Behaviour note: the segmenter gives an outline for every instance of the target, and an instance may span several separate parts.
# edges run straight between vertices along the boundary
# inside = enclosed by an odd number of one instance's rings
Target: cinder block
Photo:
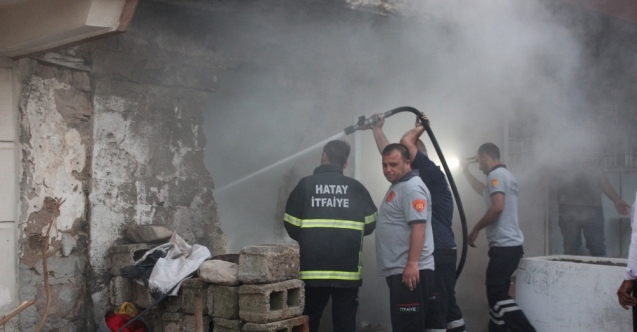
[[[164,312],[162,315],[163,332],[190,332],[195,331],[195,316],[179,313],[174,313]],[[203,319],[203,332],[210,332],[210,327],[211,317],[204,314]]]
[[[165,329],[163,329],[162,311],[156,310],[149,310],[144,316],[144,318],[146,322],[154,332],[161,332]]]
[[[296,279],[273,284],[259,285],[244,285],[239,287],[239,317],[243,320],[253,323],[266,323],[285,319],[301,315],[304,309],[305,297],[304,283],[300,280]]]
[[[157,245],[145,243],[134,244],[118,245],[114,246],[109,249],[109,257],[111,269],[110,270],[111,275],[116,276],[121,276],[120,269],[133,264],[137,260],[141,258],[148,250],[156,246]]]
[[[213,320],[214,325],[213,332],[240,332],[243,326],[244,322],[240,320],[230,320],[218,317],[214,317]]]
[[[300,259],[298,246],[292,245],[260,245],[256,246],[248,246],[243,248],[240,254],[239,271],[239,280],[245,284],[258,284],[278,282],[298,278],[299,274]]]
[[[208,312],[210,316],[233,320],[239,318],[239,287],[216,285],[211,285],[208,287],[207,304]]]
[[[132,297],[132,284],[134,281],[120,276],[116,276],[111,279],[110,284],[110,301],[112,306],[116,307],[120,306],[123,302],[131,301]]]
[[[309,332],[309,325],[308,316],[300,316],[285,320],[263,324],[247,323],[243,326],[242,331],[247,332]]]
[[[181,286],[177,296],[168,296],[164,302],[165,302],[164,310],[168,312],[177,312],[189,314],[195,314],[194,305],[194,297],[197,292],[199,293],[202,301],[202,312],[207,313],[208,311],[207,306],[208,284],[197,278],[192,278],[184,281]]]

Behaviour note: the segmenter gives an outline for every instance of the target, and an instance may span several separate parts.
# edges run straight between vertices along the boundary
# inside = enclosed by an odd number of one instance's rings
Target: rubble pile
[[[145,314],[145,320],[155,332],[195,332],[195,313],[196,309],[195,298],[201,299],[204,332],[309,332],[308,317],[302,315],[305,300],[304,283],[299,279],[299,251],[297,246],[277,245],[258,245],[244,247],[239,255],[221,255],[201,264],[197,278],[188,279],[183,282],[177,296],[170,296]],[[143,239],[150,242],[112,246],[109,251],[112,278],[110,285],[110,298],[111,306],[117,306],[126,301],[131,302],[141,310],[150,306],[155,300],[144,286],[130,279],[124,278],[120,275],[120,269],[130,265],[143,256],[145,252],[157,245],[152,234],[157,234],[165,241],[167,234],[164,230],[152,231],[145,229]]]

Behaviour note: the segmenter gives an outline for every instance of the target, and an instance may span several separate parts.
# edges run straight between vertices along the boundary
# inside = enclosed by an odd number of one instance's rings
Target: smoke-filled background
[[[230,252],[238,252],[244,245],[289,242],[281,223],[286,197],[298,180],[319,165],[322,145],[235,185],[230,184],[339,133],[359,116],[382,112],[400,106],[413,106],[427,114],[447,159],[473,156],[481,143],[491,141],[503,150],[503,163],[508,164],[520,183],[520,222],[526,237],[525,250],[528,257],[561,253],[559,230],[552,221],[550,185],[553,178],[583,155],[599,155],[605,166],[616,166],[631,148],[634,119],[629,117],[636,99],[637,49],[635,25],[557,1],[509,1],[489,0],[480,2],[458,1],[389,2],[367,7],[373,1],[348,2],[326,1],[300,1],[223,2],[194,15],[205,16],[204,35],[227,55],[242,59],[215,76],[219,86],[210,102],[204,126],[207,140],[206,161],[217,187],[215,194],[222,227],[228,238]],[[458,300],[470,331],[485,330],[488,321],[484,279],[487,245],[482,233],[476,249],[470,249],[465,270],[458,282]],[[346,174],[357,177],[370,191],[378,206],[389,184],[382,175],[380,157],[370,131],[346,137],[354,148]],[[389,327],[388,295],[384,281],[375,275],[374,235],[365,238],[364,263],[364,285],[360,292],[359,323],[379,323]],[[484,201],[470,189],[458,168],[454,173],[471,227],[484,214]],[[384,131],[391,142],[395,142],[414,125],[414,116],[403,113],[386,120]],[[454,229],[459,247],[461,234],[456,210]],[[621,248],[612,249],[609,243],[609,255],[621,256]],[[425,137],[432,159],[438,160]],[[484,177],[475,167],[471,169],[478,178]],[[332,330],[325,322],[321,330]]]

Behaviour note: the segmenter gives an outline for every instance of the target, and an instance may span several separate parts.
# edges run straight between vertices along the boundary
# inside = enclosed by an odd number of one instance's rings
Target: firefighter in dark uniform
[[[317,332],[323,311],[331,296],[332,302],[333,330],[340,332],[356,331],[356,312],[358,304],[358,290],[362,283],[361,277],[363,236],[371,234],[375,230],[377,210],[369,193],[363,185],[356,180],[343,175],[351,147],[344,141],[336,140],[328,142],[324,147],[320,166],[315,169],[313,175],[301,179],[288,198],[284,218],[284,225],[290,237],[298,242],[300,247],[300,279],[305,282],[306,301],[303,314],[309,316],[310,332]]]

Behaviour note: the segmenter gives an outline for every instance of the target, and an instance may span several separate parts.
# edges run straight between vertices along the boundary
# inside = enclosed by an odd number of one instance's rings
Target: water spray
[[[382,114],[383,118],[386,118],[398,113],[405,112],[410,112],[416,115],[421,123],[424,127],[434,147],[444,169],[455,199],[461,221],[463,242],[461,256],[456,271],[456,278],[459,277],[463,269],[466,259],[468,244],[468,232],[466,218],[458,190],[455,184],[453,177],[437,141],[430,127],[428,122],[424,120],[422,113],[415,108],[407,106],[393,109]],[[344,131],[346,135],[348,135],[358,130],[364,129],[377,123],[381,119],[377,114],[367,119],[363,116],[359,117],[358,122],[354,125],[347,127]]]

